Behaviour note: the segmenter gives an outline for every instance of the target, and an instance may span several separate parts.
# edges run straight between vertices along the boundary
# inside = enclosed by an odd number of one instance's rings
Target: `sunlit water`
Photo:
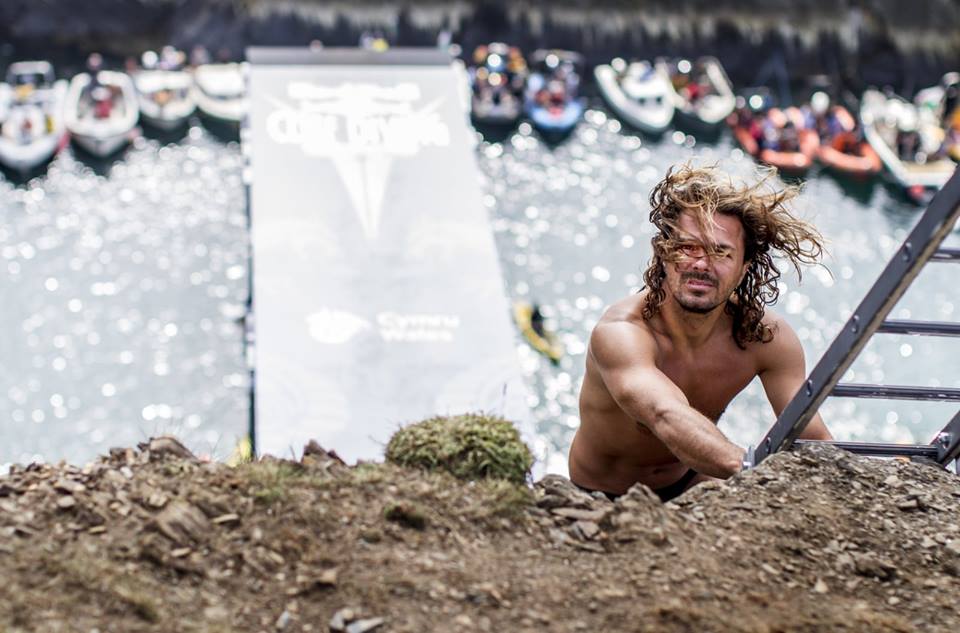
[[[65,151],[45,174],[21,186],[0,180],[0,273],[4,276],[0,375],[0,464],[38,459],[83,462],[112,446],[131,445],[161,431],[178,433],[195,451],[224,458],[247,428],[249,404],[241,318],[248,293],[248,241],[240,148],[194,125],[183,139],[170,145],[142,139],[111,167],[94,168]],[[568,445],[577,425],[577,396],[589,333],[607,305],[636,289],[650,252],[647,196],[669,165],[688,160],[714,163],[734,172],[748,174],[754,164],[725,138],[705,144],[679,133],[654,141],[632,134],[598,108],[591,110],[571,137],[556,147],[547,145],[526,125],[500,143],[482,142],[476,150],[509,296],[539,302],[566,345],[568,354],[556,368],[517,338],[518,357],[530,386],[531,403],[548,469],[563,472]],[[826,267],[807,270],[802,282],[786,274],[778,307],[798,332],[812,367],[918,218],[919,210],[903,202],[883,185],[849,185],[822,173],[809,178],[796,208],[830,240]],[[959,344],[949,339],[876,336],[845,381],[960,387]],[[822,410],[830,428],[841,439],[927,442],[956,410],[951,404],[830,399]],[[929,265],[894,312],[894,317],[957,321],[956,266]],[[720,427],[741,445],[756,441],[774,419],[757,381],[730,405]]]
[[[181,142],[163,147],[157,140],[141,139],[113,165],[96,165],[98,169],[64,151],[43,175],[19,187],[0,181],[0,269],[3,305],[0,365],[0,463],[38,459],[83,462],[113,446],[129,446],[159,432],[176,432],[199,452],[226,455],[247,428],[248,396],[241,323],[247,297],[248,242],[239,145],[218,141],[197,126]]]

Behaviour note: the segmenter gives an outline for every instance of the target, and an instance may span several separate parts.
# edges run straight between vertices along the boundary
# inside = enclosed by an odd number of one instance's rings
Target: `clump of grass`
[[[438,416],[404,427],[394,434],[386,447],[385,456],[388,461],[399,465],[417,467],[432,471],[443,470],[461,479],[500,479],[520,484],[526,481],[533,463],[533,456],[512,423],[500,417],[481,414],[465,414],[453,416]]]
[[[257,501],[268,505],[284,500],[288,497],[291,487],[304,476],[304,469],[297,464],[276,460],[247,463],[241,466],[242,471],[250,485],[253,498]]]
[[[354,468],[350,470],[350,474],[354,482],[358,484],[377,484],[382,482],[388,477],[384,472],[381,464],[366,462],[361,462]]]

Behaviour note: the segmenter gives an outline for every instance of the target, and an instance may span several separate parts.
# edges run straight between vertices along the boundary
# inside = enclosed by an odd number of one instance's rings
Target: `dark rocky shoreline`
[[[568,47],[584,52],[589,64],[604,62],[617,55],[637,56],[713,54],[720,58],[737,86],[750,86],[783,68],[795,84],[812,75],[823,75],[855,91],[867,85],[889,85],[906,94],[936,82],[943,73],[960,65],[960,6],[947,0],[920,0],[908,3],[891,0],[792,0],[736,2],[729,0],[558,2],[548,5],[529,2],[370,2],[334,3],[306,0],[283,2],[259,0],[88,0],[82,3],[60,0],[38,3],[21,0],[0,2],[0,42],[7,42],[8,54],[42,56],[51,45],[80,54],[99,49],[120,58],[168,43],[187,49],[198,43],[231,58],[239,58],[249,45],[303,45],[318,39],[328,46],[354,46],[364,30],[382,30],[396,46],[432,46],[440,29],[448,28],[465,50],[492,39],[505,39],[528,50],[544,46]]]

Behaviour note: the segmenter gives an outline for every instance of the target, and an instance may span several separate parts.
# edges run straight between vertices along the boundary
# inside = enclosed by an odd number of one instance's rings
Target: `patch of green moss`
[[[532,453],[522,440],[515,426],[501,417],[482,414],[464,414],[453,416],[438,416],[404,427],[394,434],[386,447],[385,456],[388,461],[399,465],[417,467],[429,470],[444,470],[461,479],[500,479],[518,483],[526,481],[533,463]]]

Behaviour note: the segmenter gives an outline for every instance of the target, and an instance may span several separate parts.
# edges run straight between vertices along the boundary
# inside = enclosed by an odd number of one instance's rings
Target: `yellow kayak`
[[[514,318],[523,336],[533,348],[547,357],[556,365],[564,354],[564,346],[555,334],[544,330],[542,335],[533,328],[534,307],[530,303],[519,301],[514,303],[513,308]]]

